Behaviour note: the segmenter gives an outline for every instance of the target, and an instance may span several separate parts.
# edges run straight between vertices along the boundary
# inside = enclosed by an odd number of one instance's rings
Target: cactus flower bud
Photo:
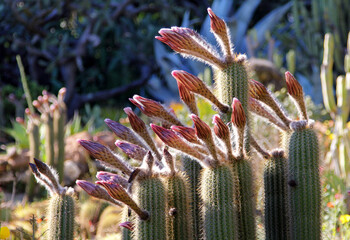
[[[120,148],[123,152],[131,158],[137,160],[142,161],[142,160],[147,153],[147,150],[137,145],[123,141],[117,140],[115,143],[116,146]]]
[[[240,102],[237,98],[233,98],[232,106],[232,110],[231,121],[233,125],[240,129],[244,129],[246,122],[246,118],[244,110]]]
[[[132,168],[125,162],[119,157],[114,154],[111,150],[103,145],[96,142],[85,140],[78,140],[78,143],[83,146],[86,150],[88,150],[91,155],[95,158],[105,163],[118,169],[128,175],[132,173]]]
[[[113,183],[114,182],[104,181],[97,181],[96,183],[99,185],[103,186],[111,197],[127,205],[137,214],[138,214],[141,219],[144,220],[148,219],[149,216],[147,212],[140,209],[133,199],[132,199],[126,191],[121,185]]]
[[[179,82],[181,83],[190,91],[200,95],[207,99],[213,103],[219,108],[221,112],[226,112],[230,109],[229,108],[228,106],[221,103],[209,89],[203,81],[197,77],[185,71],[179,70],[173,70],[172,73],[173,77]]]
[[[96,178],[102,181],[109,181],[114,183],[119,184],[123,187],[126,188],[128,187],[128,180],[122,177],[117,174],[115,174],[108,172],[102,171],[98,171],[96,175]]]
[[[124,111],[127,115],[131,126],[134,131],[138,133],[144,131],[146,129],[146,125],[143,120],[136,115],[132,110],[130,107],[126,107],[128,108],[124,108]]]
[[[206,139],[211,137],[211,130],[209,126],[202,120],[197,116],[193,114],[189,115],[194,123],[195,131],[196,131],[196,135],[201,139]]]
[[[179,134],[185,139],[190,142],[193,143],[199,144],[198,138],[197,138],[196,134],[196,130],[194,128],[182,126],[171,126],[171,130],[172,130]]]
[[[226,57],[226,62],[232,61],[232,54],[233,56],[231,40],[230,36],[229,31],[225,22],[216,15],[214,13],[211,8],[208,8],[207,10],[211,21],[210,23],[211,27],[211,30],[214,34],[216,38],[219,43],[222,50]]]
[[[258,100],[262,100],[268,96],[269,96],[269,93],[264,85],[261,83],[252,79],[250,79],[248,83],[249,83],[249,92],[250,96]]]
[[[186,56],[191,56],[199,60],[215,66],[219,68],[224,68],[225,64],[220,58],[214,47],[207,42],[197,33],[193,30],[188,28],[178,27],[172,27],[171,29],[167,28],[162,28],[159,32],[160,36],[156,36],[155,38],[166,44],[175,51],[182,54]]]
[[[302,97],[303,97],[303,89],[301,85],[300,84],[291,73],[287,71],[285,74],[285,76],[287,87],[288,92],[291,96],[295,98]]]
[[[230,138],[230,132],[228,127],[222,120],[219,115],[217,115],[217,114],[213,116],[214,132],[220,139],[225,139]]]
[[[76,184],[80,187],[91,196],[96,198],[105,200],[112,203],[120,206],[121,204],[110,196],[105,189],[98,185],[96,185],[87,181],[83,180],[78,180],[77,179]]]
[[[145,144],[135,135],[133,131],[121,124],[110,119],[105,119],[104,121],[107,125],[113,132],[115,135],[121,139],[140,146],[144,148],[146,148]]]

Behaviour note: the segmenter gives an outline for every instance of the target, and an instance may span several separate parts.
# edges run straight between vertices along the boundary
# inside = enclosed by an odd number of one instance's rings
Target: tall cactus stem
[[[264,173],[265,204],[265,238],[272,240],[288,240],[290,235],[289,230],[289,217],[288,213],[287,190],[287,161],[284,155],[283,150],[274,150],[271,154],[271,156],[265,160]]]
[[[191,201],[190,201],[192,217],[191,216],[192,221],[193,231],[193,239],[200,239],[201,234],[202,222],[200,211],[200,207],[202,206],[202,203],[198,189],[199,189],[200,183],[200,173],[202,169],[202,167],[197,161],[186,155],[182,155],[181,158],[183,169],[188,178],[191,191],[190,195],[191,197]]]
[[[233,173],[230,167],[225,165],[221,165],[213,168],[207,168],[203,169],[201,177],[201,185],[200,190],[203,203],[202,211],[203,223],[203,235],[204,239],[214,239],[218,240],[225,239],[237,239],[238,230],[237,229],[237,207],[234,200],[235,189],[234,188],[234,178]]]
[[[190,202],[191,198],[190,193],[188,180],[187,180],[185,175],[181,172],[177,172],[172,176],[165,176],[165,186],[167,190],[168,207],[167,210],[167,235],[169,240],[179,240],[186,239],[190,240],[193,239],[193,227],[192,223],[191,214],[187,214],[191,211]]]
[[[74,210],[75,212],[74,205],[74,200],[71,195],[62,194],[64,195],[55,194],[51,197],[48,212],[49,210],[48,224],[48,228],[47,239],[54,240],[74,240]]]
[[[163,239],[167,239],[166,234],[166,192],[163,183],[159,178],[155,177],[146,177],[148,178],[141,179],[137,182],[134,190],[137,202],[140,208],[146,210],[149,214],[149,220],[141,220],[138,216],[135,220],[135,229],[133,233],[132,239],[137,240],[146,240]]]
[[[295,130],[291,135],[289,141],[288,177],[288,186],[291,224],[291,235],[292,239],[321,239],[321,192],[319,168],[319,150],[317,137],[314,131],[307,127],[295,129]]]

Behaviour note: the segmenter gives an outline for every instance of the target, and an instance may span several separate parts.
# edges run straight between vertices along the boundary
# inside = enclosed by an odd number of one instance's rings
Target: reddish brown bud
[[[131,167],[126,163],[121,158],[117,156],[108,148],[103,145],[96,142],[85,140],[78,140],[78,143],[83,146],[86,150],[88,150],[91,155],[95,158],[114,167],[115,167],[126,174],[130,174],[132,171]]]
[[[190,92],[190,91],[182,82],[178,81],[177,81],[179,92],[180,99],[186,104],[188,105],[193,103],[195,102],[195,98],[194,94]]]
[[[250,96],[254,98],[259,100],[263,99],[267,96],[269,96],[269,94],[265,86],[261,83],[252,79],[250,79],[249,82],[249,92]]]
[[[287,87],[288,92],[292,97],[296,98],[303,97],[303,89],[301,85],[299,83],[291,73],[287,71],[285,74],[285,76]]]
[[[194,123],[195,131],[196,131],[196,135],[201,139],[207,139],[211,137],[211,130],[209,126],[197,116],[193,114],[189,115]]]
[[[159,126],[154,124],[152,124],[150,125],[152,129],[163,142],[171,147],[173,147],[182,142],[182,141],[179,136],[178,136],[172,131]]]
[[[207,10],[211,21],[211,30],[215,33],[217,34],[226,33],[226,26],[225,22],[216,15],[214,13],[211,8],[208,8]]]
[[[100,198],[104,199],[105,195],[106,195],[106,191],[102,188],[99,186],[84,180],[78,180],[77,179],[76,184],[80,187],[91,196],[98,198]]]
[[[219,115],[215,114],[213,118],[214,129],[214,133],[221,139],[225,139],[229,138],[230,134],[229,128],[228,127],[222,120]]]
[[[224,64],[218,55],[212,45],[207,42],[197,33],[193,30],[188,28],[178,27],[172,27],[171,29],[167,28],[162,28],[159,32],[160,36],[156,36],[155,38],[166,44],[175,51],[182,54],[192,56],[207,63],[212,64],[220,68],[224,68]]]
[[[127,114],[130,124],[134,131],[138,133],[141,132],[145,131],[147,129],[145,124],[142,119],[137,116],[132,110],[130,107],[126,107],[128,108],[124,108],[124,112]]]
[[[240,102],[237,98],[233,98],[232,106],[232,110],[231,121],[233,125],[240,129],[243,129],[245,126],[246,122],[246,118],[244,110]]]
[[[141,112],[150,117],[156,117],[162,114],[165,110],[163,106],[158,102],[153,100],[142,97],[138,95],[134,95],[133,98],[134,99],[129,99],[131,102],[141,110]]]
[[[181,126],[171,126],[171,129],[182,136],[185,139],[190,142],[195,143],[199,143],[198,139],[196,135],[196,130],[194,128]]]
[[[177,81],[178,83],[182,83],[185,87],[187,89],[190,91],[200,95],[206,98],[213,103],[219,108],[221,112],[226,112],[230,109],[225,105],[221,103],[209,89],[203,81],[197,77],[185,71],[179,70],[175,70],[171,72],[173,76]]]
[[[129,206],[132,210],[134,210],[136,214],[138,214],[141,219],[144,220],[148,219],[148,213],[145,211],[141,210],[135,202],[121,185],[113,183],[114,182],[104,181],[97,181],[96,184],[103,186],[107,191],[110,196],[114,199],[124,203]]]

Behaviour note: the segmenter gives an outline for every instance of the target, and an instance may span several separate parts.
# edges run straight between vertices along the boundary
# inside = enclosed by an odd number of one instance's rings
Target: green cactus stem
[[[239,202],[238,219],[239,239],[256,239],[255,216],[255,202],[256,200],[254,192],[253,181],[253,175],[251,165],[249,161],[246,157],[241,158],[233,162],[233,167],[237,172],[239,191]]]
[[[202,209],[203,225],[203,235],[204,239],[214,239],[218,240],[225,239],[237,239],[238,230],[237,227],[237,207],[234,203],[234,195],[235,191],[232,171],[230,167],[225,165],[221,165],[213,168],[207,168],[203,169],[201,177],[201,185],[200,190],[203,203]]]
[[[54,194],[50,200],[48,212],[49,212],[48,220],[49,220],[48,224],[48,228],[47,239],[52,240],[73,240],[74,236],[74,210],[75,212],[74,205],[74,200],[72,196],[65,194],[59,195],[61,194]]]
[[[245,56],[240,54],[233,62],[224,69],[216,71],[216,91],[215,95],[218,97],[219,101],[230,106],[234,97],[238,98],[241,102],[244,110],[247,115],[248,109],[248,75]],[[229,121],[228,117],[227,119],[222,119],[226,122]],[[230,112],[226,115],[230,117]]]
[[[193,235],[193,239],[199,239],[201,235],[202,221],[200,211],[200,206],[202,206],[202,202],[200,196],[200,194],[198,190],[200,185],[200,173],[202,169],[202,167],[198,162],[186,155],[182,155],[181,159],[182,163],[183,169],[189,181],[190,188],[191,194],[191,198],[192,198],[190,202],[192,215]]]
[[[132,239],[137,240],[152,240],[156,239],[163,240],[167,239],[166,234],[166,192],[163,183],[160,178],[156,177],[146,177],[148,178],[138,180],[134,190],[136,199],[140,208],[146,210],[149,214],[148,220],[143,220],[136,216],[135,223],[135,229],[133,233]]]
[[[287,162],[283,150],[276,150],[271,153],[271,157],[270,157],[265,160],[264,175],[265,203],[265,238],[271,240],[288,240],[290,235],[288,226],[289,226],[288,210],[287,193]]]
[[[132,217],[132,213],[126,205],[123,209],[122,216],[122,223],[129,222],[131,221]],[[132,233],[130,229],[123,227],[121,227],[121,240],[131,240],[131,233]]]
[[[167,214],[167,232],[168,240],[181,240],[186,239],[190,240],[193,239],[193,228],[191,216],[192,215],[188,213],[191,211],[190,202],[191,199],[188,180],[187,180],[185,175],[181,172],[177,172],[172,176],[165,176],[165,186],[167,190],[168,205]]]
[[[53,125],[55,133],[56,149],[55,153],[56,155],[55,160],[56,166],[59,176],[59,181],[62,182],[64,174],[63,173],[64,168],[65,152],[65,129],[66,115],[66,111],[65,106],[59,106],[59,108],[54,111],[53,121]]]
[[[289,141],[288,177],[288,185],[291,226],[291,235],[292,239],[321,239],[321,192],[319,168],[319,150],[317,136],[313,130],[306,126],[297,126],[301,124],[296,124],[295,130],[292,134]]]
[[[45,150],[46,160],[45,162],[49,165],[51,165],[55,167],[54,148],[54,137],[53,118],[50,113],[43,113],[42,115],[44,128],[45,130]]]

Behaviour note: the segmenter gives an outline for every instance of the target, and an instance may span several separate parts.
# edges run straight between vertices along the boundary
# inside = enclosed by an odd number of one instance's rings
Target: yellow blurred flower
[[[170,104],[170,108],[171,108],[175,111],[173,112],[177,112],[183,110],[184,106],[183,105],[179,103],[174,102]]]
[[[344,214],[346,215],[341,215],[339,219],[343,225],[344,224],[350,222],[350,215],[348,214]]]
[[[10,236],[10,232],[8,228],[6,227],[1,227],[0,232],[0,239],[6,239]]]

